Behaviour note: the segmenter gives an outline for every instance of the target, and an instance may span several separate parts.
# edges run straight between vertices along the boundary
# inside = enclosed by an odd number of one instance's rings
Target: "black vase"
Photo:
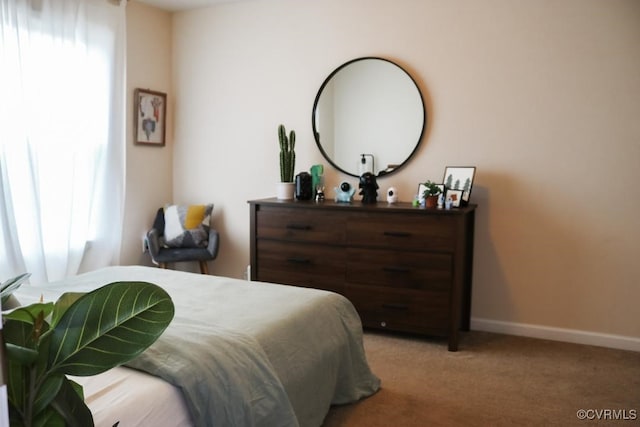
[[[298,200],[310,200],[313,198],[312,185],[312,176],[306,172],[302,172],[295,176],[295,198]]]

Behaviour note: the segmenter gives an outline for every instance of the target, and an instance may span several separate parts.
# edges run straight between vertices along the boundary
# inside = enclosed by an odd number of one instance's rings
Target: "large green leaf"
[[[64,377],[61,387],[51,405],[64,419],[67,427],[86,427],[94,424],[92,415],[89,409],[83,400],[82,391],[82,387],[78,384]]]
[[[6,343],[5,348],[8,361],[13,361],[17,364],[22,365],[29,365],[33,364],[36,360],[39,354],[36,350],[29,348],[20,346],[10,343]]]
[[[3,334],[5,345],[7,360],[21,365],[28,366],[36,362],[36,360],[41,352],[40,348],[45,342],[40,338],[49,331],[49,326],[44,319],[45,315],[53,310],[53,303],[44,304],[38,303],[30,306],[19,308],[10,313],[3,315],[4,319],[4,329]]]
[[[35,398],[35,390],[36,384],[44,373],[46,366],[47,356],[50,340],[46,334],[48,327],[45,321],[40,327],[43,337],[37,340],[34,337],[35,324],[12,319],[5,321],[3,335],[5,343],[8,376],[7,387],[9,402],[21,411],[29,406],[28,401]]]
[[[35,415],[33,420],[30,427],[68,427],[64,419],[51,405],[43,411]],[[93,424],[88,424],[87,427],[93,427]]]
[[[37,414],[47,408],[58,394],[66,377],[62,374],[53,374],[45,377],[37,392],[34,390],[35,395],[32,395],[33,399],[32,408],[34,414]]]
[[[94,375],[126,362],[138,355],[154,342],[168,326],[174,315],[174,306],[169,295],[159,286],[145,282],[115,282],[88,293],[76,300],[64,313],[57,324],[51,331],[51,345],[49,357],[49,371],[81,376]]]
[[[35,324],[38,318],[45,318],[54,310],[54,304],[50,302],[48,303],[35,303],[30,305],[17,308],[11,312],[3,313],[3,318],[7,320],[16,320],[27,323],[31,325]]]
[[[56,302],[52,312],[50,325],[52,329],[56,326],[63,315],[69,307],[86,293],[64,293]]]
[[[11,417],[12,419],[21,420],[28,398],[30,376],[29,375],[29,368],[11,361],[10,359],[7,365],[8,369],[7,386],[7,395],[9,403]],[[11,421],[11,426],[15,425],[15,421]]]

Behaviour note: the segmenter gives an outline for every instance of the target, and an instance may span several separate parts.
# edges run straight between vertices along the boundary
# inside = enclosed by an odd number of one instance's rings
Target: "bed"
[[[42,286],[24,285],[15,293],[22,305],[34,302],[43,295],[45,301],[55,301],[62,292],[85,292],[115,281],[147,281],[163,287],[171,296],[175,305],[175,317],[161,337],[141,355],[127,364],[93,377],[73,378],[83,384],[87,403],[93,414],[96,426],[131,425],[177,426],[320,426],[331,405],[351,403],[375,393],[380,388],[380,381],[370,370],[364,352],[360,319],[350,302],[340,295],[324,291],[138,266],[120,266],[105,268]]]

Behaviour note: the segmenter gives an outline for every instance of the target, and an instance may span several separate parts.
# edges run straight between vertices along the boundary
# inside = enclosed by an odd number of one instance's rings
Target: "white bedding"
[[[161,376],[175,385],[126,368],[118,368],[98,378],[81,379],[86,386],[87,401],[99,425],[113,426],[115,419],[121,421],[120,427],[131,425],[188,425],[186,418],[190,416],[193,425],[243,425],[320,426],[331,404],[349,403],[374,393],[379,389],[379,379],[369,370],[364,353],[360,320],[352,305],[343,296],[323,291],[136,266],[107,268],[41,287],[24,285],[16,294],[22,304],[36,301],[43,292],[45,300],[55,300],[62,291],[88,291],[114,281],[146,281],[160,285],[170,294],[176,307],[174,320],[157,342],[130,365]],[[181,375],[183,365],[201,365],[197,374]],[[167,399],[155,398],[156,390],[162,389]],[[155,391],[153,395],[146,393],[143,386]],[[237,339],[243,345],[229,345]],[[191,352],[197,346],[203,354]],[[131,393],[143,396],[133,398]],[[190,410],[185,418],[185,408]]]
[[[86,403],[93,415],[95,427],[111,427],[118,423],[118,427],[152,426],[157,427],[191,427],[193,424],[182,395],[178,388],[157,377],[125,367],[117,367],[100,374],[89,377],[70,377],[75,381],[83,385]]]

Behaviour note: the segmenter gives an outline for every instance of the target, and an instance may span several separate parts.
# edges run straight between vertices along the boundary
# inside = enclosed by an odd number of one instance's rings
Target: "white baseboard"
[[[477,318],[471,318],[471,329],[475,330],[498,333],[521,336],[544,339],[612,348],[640,352],[640,338],[583,331],[570,329],[558,328],[527,324],[508,322]]]

